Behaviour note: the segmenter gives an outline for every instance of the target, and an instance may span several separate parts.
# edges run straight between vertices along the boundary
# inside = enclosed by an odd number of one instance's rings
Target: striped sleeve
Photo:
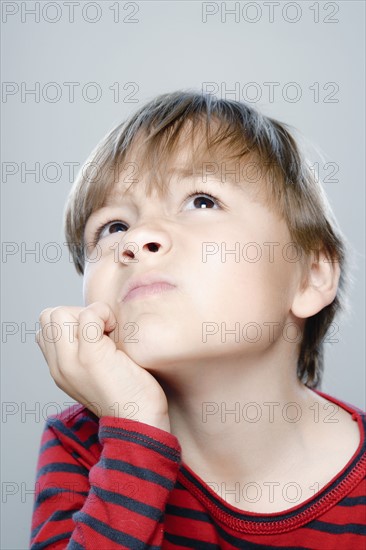
[[[32,520],[31,550],[49,549],[64,550],[126,549],[160,549],[164,534],[164,517],[166,504],[175,484],[181,460],[181,449],[177,438],[164,430],[134,420],[111,417],[101,417],[97,432],[82,441],[78,432],[74,431],[59,419],[51,424],[47,424],[43,434],[37,467],[37,479]],[[87,446],[97,444],[101,447],[98,455],[91,464],[86,453]]]

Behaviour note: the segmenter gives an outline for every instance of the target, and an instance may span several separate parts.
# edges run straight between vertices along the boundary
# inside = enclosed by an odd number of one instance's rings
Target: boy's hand
[[[52,376],[57,386],[78,402],[84,405],[99,417],[106,416],[127,417],[129,409],[123,407],[128,403],[134,403],[137,409],[137,420],[170,432],[167,400],[162,388],[150,373],[135,363],[122,351],[117,349],[116,344],[108,334],[116,328],[117,320],[110,306],[103,302],[95,302],[86,307],[66,307],[47,308],[40,313],[41,330],[37,332],[36,339],[48,364]],[[52,324],[43,330],[48,323]]]

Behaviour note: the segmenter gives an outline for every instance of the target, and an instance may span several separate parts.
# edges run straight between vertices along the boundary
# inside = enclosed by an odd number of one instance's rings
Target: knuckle
[[[84,308],[80,313],[79,315],[79,319],[96,319],[98,316],[95,310],[95,309]]]
[[[90,309],[87,309],[91,306],[86,307],[88,308],[84,308],[80,311],[79,316],[84,316],[86,312],[87,313],[90,312]]]
[[[44,308],[39,315],[39,319],[41,322],[44,318],[48,317],[51,312],[53,308]]]
[[[108,308],[108,304],[106,302],[102,301],[97,301],[92,304],[96,306],[94,307],[106,309]]]
[[[50,315],[51,319],[55,318],[57,315],[58,317],[64,313],[65,311],[65,307],[63,306],[57,306],[51,310]]]

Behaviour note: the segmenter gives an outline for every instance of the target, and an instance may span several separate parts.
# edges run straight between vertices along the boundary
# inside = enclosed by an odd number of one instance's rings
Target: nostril
[[[151,252],[155,252],[158,251],[159,248],[157,244],[155,243],[148,243],[148,248]]]

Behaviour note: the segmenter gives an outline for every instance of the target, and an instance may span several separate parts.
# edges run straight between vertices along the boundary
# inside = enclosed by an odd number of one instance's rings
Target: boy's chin
[[[132,361],[152,374],[171,370],[176,361],[179,360],[178,354],[176,349],[169,350],[167,345],[165,345],[163,350],[161,344],[155,340],[152,345],[148,345],[147,342],[141,341],[137,343],[133,343],[121,342],[117,343],[117,348],[124,352]]]

